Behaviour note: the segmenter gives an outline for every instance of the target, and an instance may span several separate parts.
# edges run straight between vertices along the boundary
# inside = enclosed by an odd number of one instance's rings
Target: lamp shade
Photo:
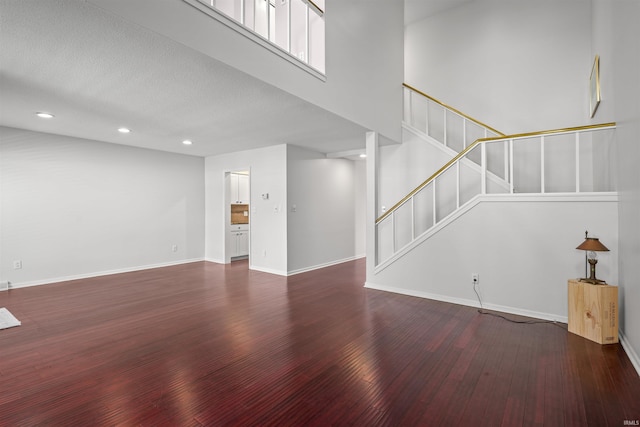
[[[587,237],[583,243],[579,245],[576,249],[588,251],[609,251],[609,249],[600,242],[598,238]]]

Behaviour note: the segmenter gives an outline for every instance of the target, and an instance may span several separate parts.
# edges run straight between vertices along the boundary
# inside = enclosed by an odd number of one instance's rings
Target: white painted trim
[[[481,197],[481,201],[500,202],[619,202],[618,192],[585,192],[581,193],[569,192],[567,193],[525,193],[503,194],[488,194]]]
[[[365,257],[365,255],[358,256],[354,256],[345,258],[338,260],[328,262],[312,266],[294,270],[289,271],[287,275],[290,276],[319,269],[339,264],[355,260],[361,258]]]
[[[232,30],[254,42],[284,59],[322,81],[326,81],[326,75],[300,60],[296,57],[280,47],[272,43],[265,38],[246,27],[240,23],[220,12],[204,4],[197,0],[181,0],[221,23]]]
[[[85,279],[111,275],[145,270],[191,263],[204,261],[204,258],[196,258],[191,259],[139,266],[120,269],[108,270],[106,271],[66,276],[35,281],[18,283],[10,283],[9,288],[14,289],[35,286],[45,285],[69,281]]]
[[[430,143],[444,153],[452,157],[458,154],[456,151],[446,146],[441,142],[437,140],[433,137],[421,131],[416,128],[405,122],[402,122],[402,129],[407,131],[411,133],[415,136],[422,139],[426,142]]]
[[[640,358],[625,336],[621,330],[619,330],[619,340],[622,346],[639,376],[640,376]]]
[[[374,274],[377,274],[389,266],[433,235],[445,228],[448,225],[454,221],[480,202],[480,197],[476,196],[463,205],[458,209],[433,226],[428,230],[417,238],[401,248],[390,257],[381,263],[375,266]]]
[[[413,134],[417,137],[422,139],[448,156],[452,158],[459,154],[459,153],[440,142],[434,138],[404,122],[402,124],[402,128]],[[490,180],[506,190],[510,190],[510,184],[506,180],[491,172],[486,169],[486,174]],[[481,166],[466,157],[460,158],[460,160],[464,166],[468,167],[477,173],[481,174],[483,170]]]
[[[489,310],[522,316],[544,320],[552,322],[568,324],[568,318],[565,316],[561,316],[556,314],[540,312],[523,309],[507,306],[492,304],[484,303],[482,308]]]
[[[419,291],[393,287],[377,285],[368,281],[365,284],[365,288],[411,296],[471,307],[480,308],[479,301],[442,295]],[[510,314],[534,318],[553,322],[568,323],[567,317],[553,314],[527,310],[513,307],[484,303],[483,308],[489,310]]]
[[[367,281],[364,286],[365,288],[411,296],[445,302],[455,304],[468,306],[479,307],[478,303],[473,300],[464,299],[437,294],[408,289],[380,285]]]
[[[204,261],[224,265],[224,260],[209,258],[197,258],[172,262],[153,264],[128,268],[111,270],[93,273],[74,275],[29,282],[16,283],[16,284],[9,282],[8,289],[14,289],[51,284],[75,280],[79,280],[124,273],[139,271],[185,264]],[[364,258],[365,254],[321,264],[314,266],[288,272],[273,269],[251,266],[248,269],[282,276],[290,276],[331,266],[359,259]]]
[[[250,265],[248,269],[266,273],[273,274],[281,276],[287,276],[287,272],[279,270],[269,268],[252,266]]]
[[[420,236],[406,245],[389,258],[375,267],[374,274],[377,274],[426,240],[440,231],[477,205],[482,202],[595,202],[618,202],[618,192],[602,192],[600,193],[556,193],[534,194],[519,193],[509,194],[493,194],[477,195],[429,229]]]
[[[331,152],[326,154],[326,158],[332,159],[336,158],[353,157],[358,156],[362,154],[366,154],[364,149],[353,149],[355,150],[350,150],[335,152]]]

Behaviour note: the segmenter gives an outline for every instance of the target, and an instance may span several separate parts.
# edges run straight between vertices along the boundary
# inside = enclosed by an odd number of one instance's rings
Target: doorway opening
[[[225,263],[242,260],[248,260],[250,255],[250,243],[251,239],[250,222],[250,175],[248,167],[247,169],[230,171],[225,174],[226,191],[225,204],[225,244]]]

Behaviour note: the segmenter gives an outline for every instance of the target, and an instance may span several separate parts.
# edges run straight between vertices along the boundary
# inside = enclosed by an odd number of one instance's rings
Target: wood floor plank
[[[0,331],[0,426],[66,425],[217,426],[431,426],[435,425],[526,426],[622,425],[623,421],[640,419],[640,379],[619,344],[603,346],[582,339],[553,324],[517,324],[479,313],[472,308],[363,288],[364,259],[289,277],[248,270],[247,260],[225,265],[202,262],[0,292],[0,306],[8,308],[22,322],[22,326]]]

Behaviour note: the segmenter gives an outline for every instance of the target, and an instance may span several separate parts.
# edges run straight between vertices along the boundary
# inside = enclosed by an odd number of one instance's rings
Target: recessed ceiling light
[[[192,141],[188,140],[184,140],[181,142],[185,145],[192,145]]]
[[[54,117],[54,115],[49,113],[43,112],[37,112],[36,115],[41,118],[44,118],[49,119]]]
[[[367,155],[363,153],[364,154],[360,154],[359,157],[362,158],[366,158],[367,156]]]
[[[122,127],[117,130],[121,133],[125,133],[126,134],[131,132],[131,130],[127,128],[123,127]]]

